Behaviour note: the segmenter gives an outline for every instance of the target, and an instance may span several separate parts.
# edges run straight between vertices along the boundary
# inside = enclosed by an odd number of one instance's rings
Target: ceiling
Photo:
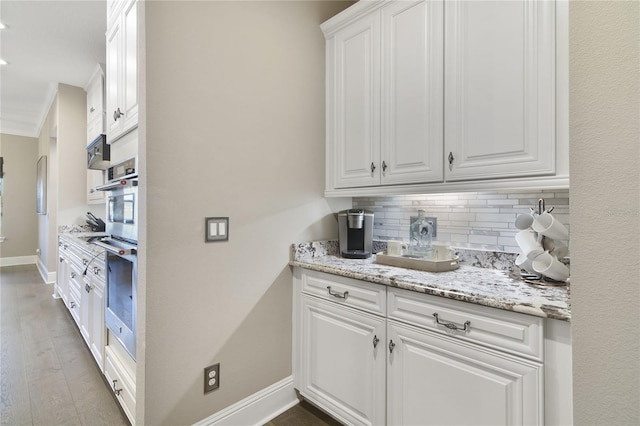
[[[0,66],[0,133],[38,137],[44,120],[57,91],[58,82],[85,88],[98,63],[105,63],[106,2],[102,0],[62,1],[1,0],[0,5],[0,21],[8,28],[0,30],[0,57],[9,64]]]

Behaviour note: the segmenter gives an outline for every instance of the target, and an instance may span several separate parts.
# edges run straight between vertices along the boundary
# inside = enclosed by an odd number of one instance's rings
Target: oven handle
[[[115,254],[119,256],[129,255],[134,254],[135,256],[137,250],[132,248],[130,249],[126,249],[118,247],[113,246],[100,241],[95,241],[94,244],[104,249],[113,254]]]

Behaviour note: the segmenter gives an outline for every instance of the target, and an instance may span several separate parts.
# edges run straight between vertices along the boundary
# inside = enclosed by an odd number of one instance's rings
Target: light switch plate
[[[205,220],[205,242],[228,241],[229,237],[229,217],[206,217]]]

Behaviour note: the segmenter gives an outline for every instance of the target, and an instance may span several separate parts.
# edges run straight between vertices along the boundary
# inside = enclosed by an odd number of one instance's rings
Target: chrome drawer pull
[[[341,294],[337,292],[332,292],[331,287],[332,286],[327,286],[327,287],[329,294],[337,298],[346,299],[349,293],[350,292],[346,291],[345,292]]]
[[[463,328],[461,328],[452,322],[444,321],[441,322],[437,313],[432,313],[435,318],[438,325],[442,325],[449,329],[453,330],[462,331],[468,331],[470,328],[471,321],[466,321]]]
[[[379,342],[379,338],[377,338],[377,335],[374,335],[373,342],[373,347],[376,348]]]
[[[396,345],[392,340],[390,340],[389,345],[389,349],[390,353],[393,353],[393,351]]]
[[[116,385],[117,379],[113,379],[115,380],[112,380],[113,384],[113,388],[114,392],[116,395],[120,395],[121,391],[123,390],[122,388],[118,389],[117,390]]]

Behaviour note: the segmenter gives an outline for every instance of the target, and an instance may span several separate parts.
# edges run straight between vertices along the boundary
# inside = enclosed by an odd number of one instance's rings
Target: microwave
[[[87,169],[104,170],[110,166],[110,145],[106,141],[106,135],[102,134],[93,141],[87,146]]]

